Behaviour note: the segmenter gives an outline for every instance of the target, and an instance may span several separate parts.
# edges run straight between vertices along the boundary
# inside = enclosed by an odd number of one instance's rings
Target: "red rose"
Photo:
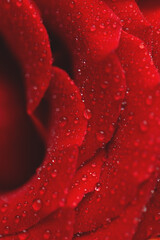
[[[157,239],[160,234],[160,182],[159,177],[160,137],[160,77],[159,73],[160,65],[159,55],[160,51],[160,3],[155,1],[113,0],[50,0],[0,0],[0,31],[1,35],[0,46],[1,57],[0,62],[0,188],[0,239],[11,240],[37,240],[54,239],[67,240],[71,239],[90,240],[136,240]]]

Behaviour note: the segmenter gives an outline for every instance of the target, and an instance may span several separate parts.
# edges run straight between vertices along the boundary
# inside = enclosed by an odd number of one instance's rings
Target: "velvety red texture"
[[[19,1],[15,0],[11,1],[2,0],[0,3],[0,32],[9,46],[16,56],[20,62],[22,66],[26,83],[27,104],[27,108],[28,112],[32,112],[39,103],[45,92],[49,84],[50,79],[51,75],[51,69],[52,59],[48,36],[45,28],[39,15],[39,13],[35,6],[29,0]]]
[[[109,0],[3,0],[0,3],[0,33],[7,47],[19,65],[22,77],[20,81],[24,86],[18,87],[9,69],[5,75],[0,67],[0,185],[0,239],[13,240],[71,240],[75,239],[90,240],[136,240],[157,239],[160,234],[160,186],[159,181],[160,137],[160,64],[159,60],[160,46],[159,32],[160,24],[160,5],[157,1]],[[27,126],[29,119],[38,135],[30,135],[33,142],[37,142],[38,137],[43,142],[44,154],[43,160],[33,167],[31,173],[25,183],[22,180],[25,170],[32,168],[24,162],[26,134],[32,132],[31,128]],[[8,190],[11,181],[15,182],[16,189]],[[43,155],[37,147],[37,154]],[[12,84],[6,80],[11,79]]]

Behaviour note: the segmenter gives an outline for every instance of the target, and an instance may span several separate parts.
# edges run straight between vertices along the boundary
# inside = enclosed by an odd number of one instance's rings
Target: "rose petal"
[[[41,19],[37,10],[34,6],[29,0],[25,0],[21,1],[17,0],[8,1],[2,0],[0,3],[0,31],[3,36],[13,52],[16,55],[22,66],[25,78],[26,83],[27,103],[27,108],[28,112],[32,112],[36,107],[39,103],[45,92],[49,84],[51,76],[51,53],[48,36]]]
[[[91,1],[93,0],[80,0],[68,1],[64,0],[58,1],[54,1],[36,0],[36,2],[39,7],[46,22],[49,27],[54,33],[59,35],[67,44],[72,54],[78,54],[83,55],[84,52],[89,56],[96,59],[102,59],[109,53],[116,48],[117,48],[120,36],[121,31],[121,27],[120,22],[116,15],[112,11],[106,4],[99,0]]]
[[[29,228],[34,225],[42,219],[47,216],[54,210],[61,206],[65,206],[65,199],[68,192],[68,188],[72,179],[74,173],[77,156],[77,148],[72,147],[59,151],[54,151],[54,149],[48,149],[48,153],[43,163],[37,171],[34,177],[22,187],[14,191],[4,195],[0,195],[0,222],[2,223],[0,226],[0,234],[4,235],[12,234]]]
[[[72,57],[73,67],[73,78],[76,84],[80,89],[86,108],[83,115],[89,120],[87,134],[82,147],[81,148],[78,165],[79,166],[94,155],[99,147],[101,147],[111,139],[114,131],[114,125],[118,118],[121,104],[125,91],[125,82],[119,61],[114,53],[111,53],[107,58],[107,54],[117,47],[121,30],[119,20],[107,6],[103,2],[98,0],[94,1],[89,0],[85,1],[80,0],[76,1],[57,1],[53,2],[49,1],[47,3],[42,0],[37,0],[37,3],[40,8],[49,27],[55,34],[59,35],[61,39],[65,42],[69,49]]]
[[[28,230],[24,230],[20,233],[15,235],[15,236],[3,237],[0,239],[9,240],[41,240],[39,239],[48,240],[60,240],[64,239],[71,240],[73,235],[73,229],[74,215],[74,211],[66,208],[67,209],[60,209],[43,220],[39,223]]]
[[[58,149],[68,147],[75,144],[81,145],[86,131],[87,125],[87,121],[84,116],[84,112],[85,108],[84,104],[81,99],[81,96],[79,90],[74,83],[64,71],[58,68],[54,67],[52,77],[53,80],[50,86],[49,95],[50,93],[49,99],[51,99],[51,108],[55,110],[53,110],[51,119],[54,119],[54,131],[51,132],[53,141],[52,144],[58,148]]]
[[[160,51],[160,23],[159,19],[160,13],[160,6],[159,1],[155,1],[151,2],[149,1],[145,1],[145,5],[142,1],[142,4],[140,5],[141,9],[143,12],[145,16],[148,21],[152,25],[153,29],[153,49],[152,53],[153,59],[155,64],[159,70],[160,72],[160,57],[159,59]]]
[[[122,68],[118,59],[114,52],[106,57],[103,61],[98,62],[96,61],[92,61],[86,57],[80,58],[77,55],[74,60],[74,74],[77,85],[80,89],[86,108],[84,115],[88,120],[88,127],[86,136],[80,150],[78,161],[78,166],[79,166],[92,157],[100,147],[104,147],[107,142],[109,142],[113,134],[117,120],[119,116],[122,102],[125,94],[126,86]]]
[[[80,201],[81,201],[85,194],[94,190],[96,186],[97,189],[98,187],[98,182],[99,180],[102,167],[103,162],[104,164],[105,158],[105,152],[106,151],[102,150],[92,159],[84,166],[77,171],[72,181],[71,190],[70,188],[69,194],[67,200],[67,205],[71,207],[73,207],[77,206]]]
[[[74,84],[67,75],[61,70],[54,68],[53,71],[53,80],[57,83],[51,83],[49,98],[52,108],[50,127],[50,134],[47,145],[47,152],[44,161],[38,169],[32,179],[22,187],[12,192],[0,196],[0,220],[3,224],[0,225],[0,234],[12,234],[23,229],[27,229],[49,214],[60,206],[64,206],[68,192],[68,188],[70,184],[75,171],[76,162],[78,154],[78,150],[77,146],[81,143],[85,133],[86,120],[83,115],[84,107],[80,97],[80,93]],[[69,126],[71,134],[63,138],[65,142],[60,142],[58,147],[55,141],[55,128],[57,136],[61,134],[65,136],[59,126],[59,118],[61,115],[69,117]],[[75,109],[77,113],[76,117],[79,117],[79,121],[82,125],[82,129],[78,129],[77,125],[71,122],[74,120]],[[70,93],[74,93],[74,100],[70,98]],[[60,109],[60,113],[58,110],[55,116],[55,109]],[[17,217],[21,220],[17,223]],[[70,116],[68,110],[71,109]],[[3,223],[4,218],[7,220]],[[70,147],[67,148],[69,142]],[[78,133],[78,138],[76,134],[76,133]]]
[[[100,190],[86,197],[77,208],[77,214],[75,231],[77,232],[81,231],[84,232],[98,227],[108,218],[115,218],[133,198],[136,192],[138,185],[149,178],[151,174],[155,171],[158,164],[159,152],[159,138],[160,132],[158,131],[159,127],[160,112],[159,107],[160,98],[159,79],[159,75],[147,51],[146,47],[141,48],[142,41],[126,33],[123,33],[118,52],[120,58],[126,74],[126,78],[128,87],[127,92],[124,111],[122,112],[117,130],[111,143],[108,147],[108,159],[100,180]],[[96,212],[92,210],[96,208]]]
[[[146,207],[146,211],[144,213],[141,221],[139,225],[136,233],[133,239],[135,240],[142,239],[140,240],[151,239],[156,239],[160,233],[160,200],[159,202],[160,196],[160,187],[159,178],[157,184],[155,191],[152,192],[153,194],[152,198],[151,198]]]
[[[122,0],[124,1],[118,0],[114,1],[110,0],[104,0],[108,5],[117,15],[121,20],[123,26],[123,30],[127,32],[136,36],[141,39],[148,45],[150,50],[151,50],[152,30],[150,23],[146,20],[135,1],[136,0]]]
[[[151,179],[144,184],[139,188],[138,193],[131,203],[127,207],[122,214],[108,224],[108,226],[104,221],[104,225],[100,228],[94,232],[86,233],[80,237],[80,240],[93,240],[97,239],[106,240],[116,240],[114,239],[123,240],[129,240],[133,239],[133,236],[135,232],[137,226],[140,220],[142,213],[143,212],[145,208],[145,204],[146,204],[151,194],[151,191],[155,184],[155,177],[153,181],[153,179]],[[137,238],[141,240],[143,239],[141,238]],[[76,239],[79,237],[75,238]]]

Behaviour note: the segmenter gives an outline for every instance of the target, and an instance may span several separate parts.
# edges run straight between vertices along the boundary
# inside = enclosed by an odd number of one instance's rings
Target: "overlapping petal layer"
[[[74,214],[74,211],[70,209],[64,208],[65,209],[60,209],[58,210],[54,213],[50,215],[45,219],[41,221],[41,222],[27,230],[23,230],[22,232],[17,234],[13,236],[3,237],[0,239],[9,240],[41,240],[39,239],[48,240],[63,240],[61,239],[71,240],[73,235]]]
[[[148,21],[152,25],[153,29],[153,43],[152,41],[153,49],[152,54],[154,61],[155,64],[159,70],[160,72],[160,57],[159,59],[160,51],[160,23],[159,19],[160,13],[160,2],[158,1],[152,1],[154,2],[149,1],[143,2],[143,0],[141,5],[140,3],[141,10],[143,11],[144,15]],[[141,4],[141,1],[140,2]]]
[[[13,52],[16,56],[22,66],[23,71],[26,85],[27,103],[27,109],[29,113],[33,111],[39,103],[45,92],[49,84],[51,76],[51,68],[52,60],[51,53],[48,36],[45,28],[39,15],[39,12],[31,1],[27,0],[20,1],[16,0],[8,1],[2,0],[0,3],[0,33],[4,38]]]
[[[111,143],[108,147],[108,160],[101,176],[99,191],[86,197],[77,208],[77,215],[75,232],[85,232],[96,228],[102,225],[108,219],[112,219],[118,216],[124,208],[133,198],[137,190],[138,185],[149,178],[151,174],[155,171],[158,164],[159,152],[159,114],[159,103],[160,99],[159,90],[159,75],[142,41],[135,37],[123,32],[118,51],[118,54],[120,58],[126,74],[127,86],[126,100],[123,103],[123,107],[117,130]],[[92,210],[96,208],[96,212]]]
[[[88,124],[87,133],[80,149],[80,154],[78,160],[78,166],[84,163],[88,159],[95,154],[97,149],[104,146],[111,138],[115,129],[116,123],[120,113],[121,106],[124,96],[126,88],[125,81],[122,69],[116,54],[112,53],[102,61],[97,63],[98,62],[89,61],[91,60],[86,58],[78,59],[78,58],[74,60],[75,66],[74,70],[75,74],[75,78],[82,94],[86,108],[84,115],[88,120]]]
[[[133,239],[134,240],[143,239],[141,240],[150,239],[158,239],[158,236],[160,236],[160,201],[159,203],[160,197],[160,188],[159,177],[158,180],[156,187],[154,191],[152,191],[152,197],[150,200],[147,205],[141,221],[139,225],[135,235]]]
[[[54,33],[58,34],[67,45],[71,53],[73,65],[73,78],[76,84],[79,88],[86,107],[84,114],[85,117],[88,121],[88,126],[87,133],[80,151],[78,166],[79,166],[94,155],[99,147],[103,147],[111,138],[115,129],[114,126],[119,116],[121,103],[125,93],[125,82],[122,69],[116,54],[110,53],[107,57],[107,54],[116,48],[118,44],[121,31],[120,21],[106,5],[101,1],[94,1],[94,4],[91,0],[83,1],[80,0],[76,1],[48,1],[47,3],[41,0],[42,1],[36,1],[40,7],[49,27]]]
[[[41,11],[48,28],[66,44],[72,57],[72,72],[74,83],[64,71],[54,67],[52,71],[52,81],[46,96],[50,106],[50,126],[46,141],[46,156],[40,167],[36,170],[36,174],[21,188],[4,195],[0,194],[0,232],[2,239],[41,239],[72,239],[73,232],[74,214],[72,209],[58,209],[67,205],[72,208],[76,207],[75,238],[108,240],[121,239],[131,240],[135,232],[145,206],[150,197],[150,193],[156,183],[151,178],[159,169],[159,162],[160,152],[159,148],[160,102],[160,77],[149,53],[151,47],[152,29],[134,1],[86,0],[67,0],[55,1],[35,0]],[[13,0],[0,2],[0,16],[2,20],[0,24],[0,30],[10,47],[21,63],[25,76],[27,91],[27,102],[28,112],[36,125],[38,121],[33,113],[48,87],[51,76],[51,54],[47,34],[35,5],[28,0]],[[160,10],[144,12],[154,27],[153,42],[154,42],[153,57],[157,67],[159,67],[159,23],[157,19]],[[147,218],[158,212],[157,208],[151,204],[151,208],[143,217],[144,222],[140,223],[135,239],[145,236],[145,228],[151,225],[152,231],[147,236],[153,237],[158,234],[159,223],[153,226],[154,221],[150,224]],[[156,194],[151,201],[157,202]],[[121,21],[125,32],[121,32]],[[111,141],[107,146],[107,155],[105,150],[107,142]],[[43,128],[40,124],[37,129]],[[78,146],[80,151],[78,158]],[[79,168],[76,173],[77,164]]]
[[[132,240],[138,224],[141,218],[142,213],[145,209],[145,206],[147,202],[153,188],[154,188],[155,182],[155,177],[152,177],[154,178],[142,184],[138,190],[138,191],[132,202],[125,208],[123,213],[119,216],[109,223],[105,222],[103,226],[92,232],[86,233],[85,234],[81,236],[78,233],[77,238],[75,234],[75,239],[86,240],[96,240],[94,239],[100,240],[98,239],[105,240],[116,240],[114,239],[123,240]],[[141,238],[137,238],[141,240],[143,239]]]
[[[106,159],[105,156],[105,152],[106,151],[102,150],[86,164],[77,171],[72,181],[71,190],[70,188],[69,194],[67,198],[67,205],[71,207],[73,207],[77,206],[80,201],[81,201],[85,194],[89,193],[87,192],[91,192],[96,188],[98,188],[98,184],[102,168],[102,166]]]
[[[123,30],[127,32],[136,36],[141,39],[146,43],[150,50],[151,50],[152,34],[152,28],[150,24],[143,15],[135,1],[136,0],[118,0],[114,1],[110,0],[104,0],[108,5],[117,15],[121,20],[122,26],[123,26]]]
[[[30,181],[20,188],[12,192],[0,196],[0,222],[2,223],[0,226],[0,234],[11,234],[24,229],[27,229],[38,222],[60,206],[64,206],[66,197],[68,193],[68,187],[69,187],[75,170],[78,153],[78,149],[77,147],[83,139],[85,132],[86,120],[83,115],[83,109],[84,107],[80,97],[80,93],[68,76],[68,75],[61,70],[53,68],[53,80],[58,82],[56,83],[51,83],[51,86],[48,98],[49,98],[52,112],[51,114],[50,133],[47,145],[46,156],[41,166],[37,169],[36,173]],[[79,119],[79,121],[83,127],[79,130],[75,128],[76,124],[70,124],[70,131],[78,131],[79,137],[74,139],[73,142],[72,134],[63,138],[64,142],[58,147],[55,141],[55,129],[61,132],[56,131],[56,136],[63,133],[59,127],[59,118],[62,112],[66,116],[68,116],[70,123],[73,119],[75,113],[74,111],[77,110],[76,115]],[[72,108],[73,113],[69,114],[68,103]],[[70,94],[74,94],[74,99],[70,99]],[[70,146],[68,147],[68,138],[70,138]],[[64,135],[65,137],[65,130]]]
[[[81,145],[86,131],[87,125],[87,121],[84,116],[85,106],[81,99],[80,91],[75,85],[68,75],[63,70],[54,67],[52,77],[53,80],[50,86],[49,91],[49,99],[51,102],[52,115],[51,118],[51,125],[54,118],[54,129],[48,133],[52,136],[52,142],[53,146],[59,149],[63,149],[67,147],[71,146],[75,144],[79,146]]]
[[[45,21],[47,25],[54,33],[59,35],[64,42],[66,42],[72,54],[79,54],[79,57],[85,53],[92,58],[96,59],[96,60],[104,58],[104,57],[118,46],[120,35],[121,30],[121,26],[120,22],[118,18],[107,5],[100,0],[94,0],[96,1],[88,0],[83,1],[81,0],[67,0],[57,1],[47,0],[49,1],[41,0],[36,0],[36,2],[41,11]]]

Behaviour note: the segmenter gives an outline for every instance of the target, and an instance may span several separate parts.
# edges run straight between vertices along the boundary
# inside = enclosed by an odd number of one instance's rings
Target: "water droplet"
[[[44,234],[43,233],[43,237],[45,240],[49,240],[51,237],[51,231],[50,230],[46,230]]]
[[[45,192],[46,188],[45,187],[41,187],[40,192],[40,193],[42,196]]]
[[[34,200],[32,204],[32,209],[33,207],[34,211],[39,211],[42,207],[42,201],[39,199],[35,199],[37,200]]]
[[[132,8],[133,8],[133,4],[129,4],[129,7]]]
[[[150,106],[151,104],[152,106],[152,96],[148,96],[146,100],[146,104]]]
[[[4,203],[6,204],[3,204],[1,208],[1,212],[4,213],[7,211],[8,205],[9,204]]]
[[[51,174],[52,178],[56,178],[57,174],[57,170],[55,169]]]
[[[52,194],[52,198],[55,199],[56,199],[58,194],[59,193],[55,192]]]
[[[105,137],[105,135],[104,131],[100,131],[96,133],[97,140],[100,142],[103,142]]]
[[[75,125],[76,124],[79,122],[79,118],[77,116],[74,121]]]
[[[140,128],[142,132],[146,132],[148,129],[148,124],[146,120],[143,120],[140,124]]]
[[[101,82],[101,87],[102,89],[106,89],[108,86],[108,81],[105,80],[102,84]]]
[[[64,207],[65,203],[65,199],[63,197],[59,202],[60,207]]]
[[[2,223],[5,224],[7,223],[7,219],[8,219],[5,215],[2,219]]]
[[[124,92],[120,91],[117,91],[114,97],[116,101],[117,100],[123,99],[122,98],[122,93]]]
[[[139,47],[140,49],[144,49],[144,47],[145,47],[143,42],[141,43],[140,43]]]
[[[89,109],[85,109],[84,113],[84,117],[88,120],[92,117],[91,110]]]
[[[75,98],[75,93],[71,93],[70,96],[71,100],[74,100]],[[79,68],[79,70],[80,70],[80,69]]]
[[[74,8],[75,4],[75,1],[71,1],[69,5],[71,8]]]
[[[16,216],[15,217],[15,223],[18,224],[20,220],[20,216],[18,215]]]
[[[21,7],[23,3],[23,0],[17,0],[16,5],[18,6],[16,7]]]
[[[68,119],[66,118],[68,117],[62,116],[59,121],[59,123],[60,127],[64,127],[67,123]]]
[[[90,29],[91,32],[94,32],[96,30],[96,26],[94,25],[92,25]]]
[[[101,184],[99,183],[97,183],[95,187],[95,191],[99,192],[101,188]]]
[[[105,28],[105,24],[103,23],[102,23],[99,25],[101,29],[104,29]]]
[[[33,18],[36,18],[37,16],[37,12],[34,12],[32,15]]]
[[[25,211],[22,212],[22,217],[26,217],[27,212]]]
[[[97,177],[96,172],[92,172],[94,173],[91,173],[93,177],[96,177],[96,175]]]
[[[96,163],[94,162],[90,165],[94,168],[96,167]]]
[[[87,176],[85,175],[82,176],[82,181],[86,181],[87,180]]]
[[[19,240],[26,240],[27,239],[29,235],[25,229],[22,233],[18,234],[18,236]]]
[[[113,23],[112,27],[115,29],[117,26],[117,22]]]

